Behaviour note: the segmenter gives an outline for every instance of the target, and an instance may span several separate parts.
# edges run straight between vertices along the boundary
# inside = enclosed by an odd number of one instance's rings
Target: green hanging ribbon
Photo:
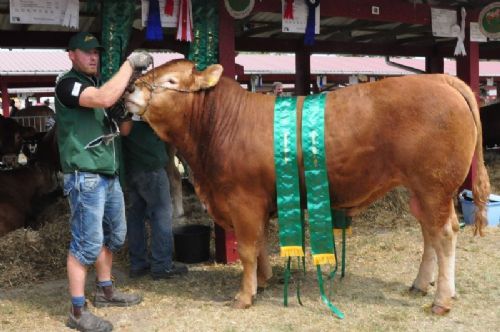
[[[203,70],[210,65],[218,62],[218,4],[216,0],[192,0],[193,16],[193,40],[190,44],[189,52],[187,58],[196,63],[197,70]]]
[[[340,318],[344,318],[343,313],[334,306],[325,294],[321,269],[321,265],[327,264],[334,265],[335,263],[335,268],[329,278],[333,284],[333,278],[337,269],[336,261],[336,255],[333,230],[333,222],[330,205],[329,185],[326,166],[324,135],[325,130],[324,121],[326,94],[320,94],[305,97],[302,115],[302,142],[304,161],[304,170],[306,182],[307,198],[307,205],[309,217],[309,224],[311,247],[313,262],[317,267],[318,282],[322,301],[328,306],[330,310]]]
[[[275,156],[274,156],[276,175],[277,197],[279,231],[279,235],[282,257],[299,256],[304,256],[303,214],[300,203],[300,196],[297,157],[297,139],[296,134],[297,130],[296,97],[277,97],[274,110],[274,146]]]
[[[307,204],[309,216],[309,224],[311,240],[311,248],[314,265],[331,264],[335,264],[335,257],[333,251],[332,219],[331,215],[330,204],[329,185],[327,176],[324,143],[324,114],[326,94],[306,96],[304,103],[302,115],[302,140],[307,196]]]

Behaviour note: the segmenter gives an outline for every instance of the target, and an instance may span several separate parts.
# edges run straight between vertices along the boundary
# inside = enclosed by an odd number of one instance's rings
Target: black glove
[[[107,109],[106,108],[106,113],[109,119],[110,119],[114,120],[117,124],[121,124],[122,122],[127,121],[131,118],[132,114],[131,114],[126,111],[125,104],[123,100],[124,99],[120,99],[114,105]]]

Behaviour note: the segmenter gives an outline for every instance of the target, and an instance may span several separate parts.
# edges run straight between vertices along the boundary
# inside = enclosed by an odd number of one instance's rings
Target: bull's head
[[[139,115],[145,115],[152,110],[164,110],[170,112],[175,112],[182,103],[178,94],[184,95],[197,92],[215,86],[218,82],[221,76],[223,69],[221,65],[212,65],[201,71],[197,71],[193,62],[186,60],[173,60],[157,68],[153,69],[135,81],[133,86],[125,96],[127,110],[132,113]]]

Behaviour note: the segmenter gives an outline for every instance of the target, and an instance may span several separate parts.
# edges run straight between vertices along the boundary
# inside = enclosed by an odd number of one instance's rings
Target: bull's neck
[[[187,111],[181,131],[172,136],[175,145],[191,167],[195,176],[200,177],[210,176],[220,168],[224,160],[224,155],[231,154],[240,124],[245,121],[245,109],[247,93],[235,82],[228,79],[222,78],[218,85],[212,89],[197,93]]]

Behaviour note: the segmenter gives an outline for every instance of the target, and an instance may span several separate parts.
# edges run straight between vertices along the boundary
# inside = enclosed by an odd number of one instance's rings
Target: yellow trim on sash
[[[284,246],[286,247],[281,247],[280,252],[280,256],[283,257],[288,257],[292,256],[293,257],[298,256],[302,257],[304,256],[304,252],[302,246]]]
[[[334,228],[333,231],[335,236],[342,236],[342,229],[340,228]],[[351,228],[350,226],[346,228],[346,235],[347,235],[351,236],[352,234],[352,226]]]
[[[316,265],[331,264],[335,264],[336,260],[335,259],[335,255],[333,254],[315,254],[317,255],[313,255],[313,264]]]

